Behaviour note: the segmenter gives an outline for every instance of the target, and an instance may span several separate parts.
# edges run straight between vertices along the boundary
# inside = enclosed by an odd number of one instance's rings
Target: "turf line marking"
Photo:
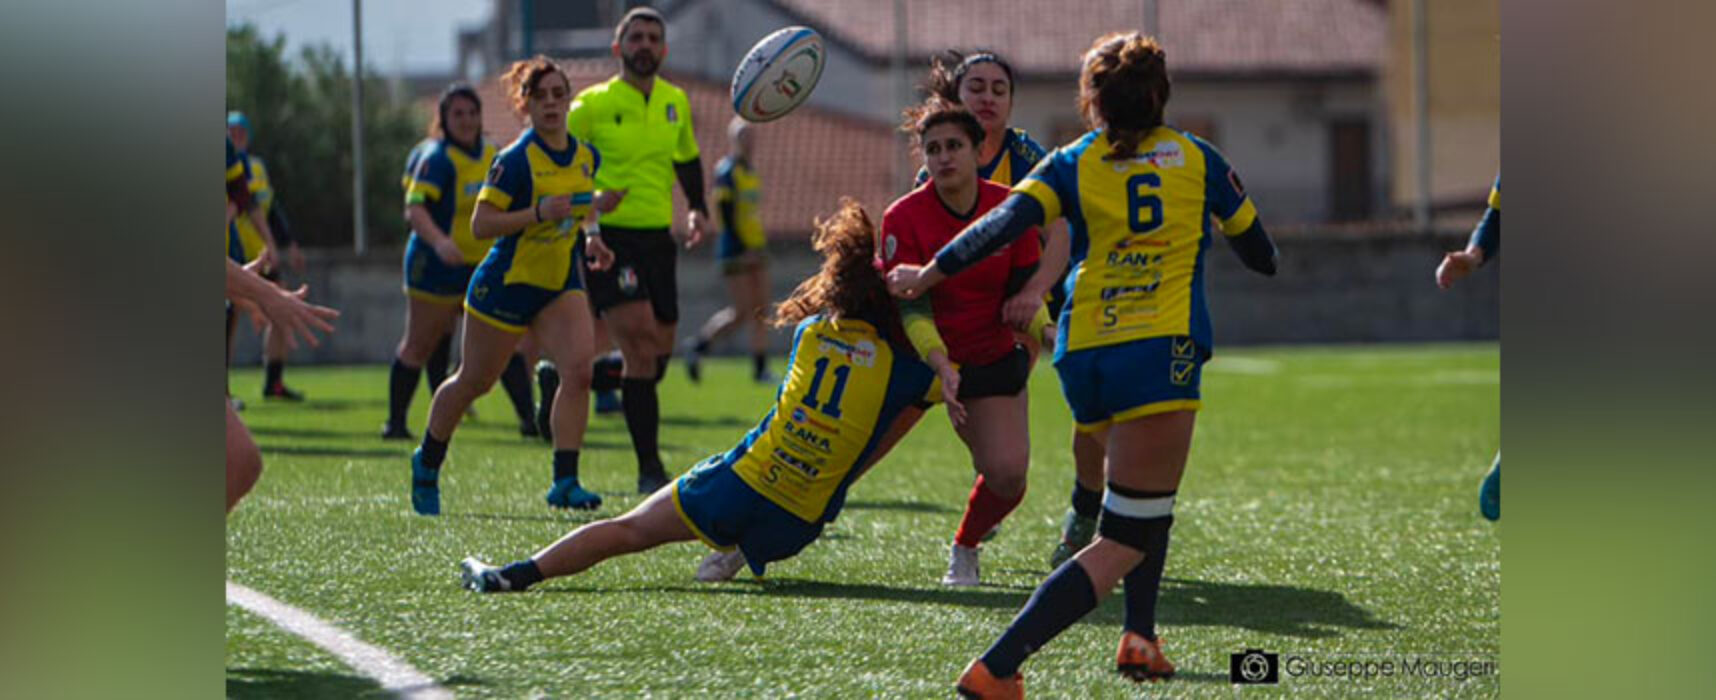
[[[399,697],[411,700],[451,700],[453,694],[426,675],[380,648],[366,643],[347,632],[321,620],[306,612],[242,585],[227,580],[226,595],[228,601],[268,620],[280,628],[303,639],[332,654],[358,672],[379,682],[384,688]]]

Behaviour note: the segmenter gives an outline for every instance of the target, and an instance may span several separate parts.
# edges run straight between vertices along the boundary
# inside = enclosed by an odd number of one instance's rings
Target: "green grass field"
[[[985,551],[982,588],[951,590],[938,585],[972,474],[967,455],[938,410],[851,491],[847,510],[801,557],[771,565],[768,580],[699,585],[691,576],[706,547],[688,542],[605,563],[578,577],[551,581],[526,594],[480,597],[459,588],[454,564],[467,553],[500,563],[523,557],[585,521],[620,513],[639,501],[629,440],[619,417],[592,417],[582,469],[584,482],[608,501],[596,515],[552,512],[541,501],[549,481],[549,450],[520,438],[499,390],[479,401],[480,419],[457,432],[442,480],[444,516],[420,518],[408,506],[409,446],[375,437],[385,414],[386,367],[290,369],[287,379],[311,397],[305,405],[263,403],[255,371],[233,371],[230,385],[250,404],[243,416],[261,446],[266,466],[260,485],[227,521],[227,577],[306,610],[394,653],[463,697],[949,697],[958,672],[999,634],[1043,577],[1071,485],[1070,419],[1051,368],[1040,366],[1032,382],[1032,469],[1027,499]],[[1140,688],[1111,672],[1123,611],[1118,594],[1026,663],[1027,691],[1034,697],[1229,696],[1229,655],[1252,647],[1324,661],[1359,659],[1496,660],[1500,650],[1500,526],[1478,517],[1475,489],[1499,441],[1499,349],[1494,344],[1247,349],[1221,353],[1204,373],[1205,404],[1184,483],[1159,611],[1164,647],[1182,674],[1169,684]],[[232,697],[335,697],[379,695],[379,686],[312,646],[235,607],[227,614],[227,694]],[[690,385],[677,361],[662,388],[664,459],[679,470],[732,444],[765,412],[774,388],[751,385],[738,361],[714,364],[702,386]],[[1396,676],[1363,680],[1283,676],[1281,686],[1238,688],[1242,695],[1489,697],[1499,693],[1499,678]],[[428,400],[420,393],[410,428],[420,435]]]

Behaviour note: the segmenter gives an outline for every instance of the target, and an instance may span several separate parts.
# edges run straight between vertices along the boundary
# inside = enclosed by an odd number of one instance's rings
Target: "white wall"
[[[1371,124],[1373,211],[1380,211],[1386,198],[1387,148],[1380,98],[1374,84],[1360,83],[1201,82],[1183,81],[1175,83],[1168,116],[1170,123],[1181,116],[1213,119],[1217,144],[1239,172],[1269,222],[1309,222],[1323,220],[1328,213],[1330,164],[1329,123],[1338,117],[1364,116]],[[1012,121],[1051,147],[1058,126],[1080,123],[1076,108],[1076,85],[1071,80],[1049,82],[1027,81],[1017,91]]]

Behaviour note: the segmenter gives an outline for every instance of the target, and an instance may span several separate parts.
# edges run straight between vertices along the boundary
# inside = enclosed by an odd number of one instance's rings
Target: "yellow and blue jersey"
[[[1205,350],[1211,347],[1211,328],[1204,288],[1204,256],[1212,241],[1211,218],[1219,220],[1226,235],[1239,235],[1254,223],[1258,214],[1230,166],[1215,148],[1197,136],[1161,126],[1142,138],[1135,157],[1123,160],[1107,159],[1113,150],[1100,129],[1050,153],[1013,191],[1037,201],[1047,222],[1064,215],[1071,235],[1070,273],[1065,284],[1068,298],[1060,313],[1057,358],[1071,351],[1157,337],[1190,336]]]
[[[1010,127],[1004,130],[1002,148],[990,162],[980,165],[978,169],[978,177],[1011,187],[1028,175],[1047,154],[1046,149],[1037,142],[1022,128]],[[927,169],[920,167],[914,182],[920,185],[928,181],[929,177]]]
[[[274,204],[274,194],[265,164],[259,156],[239,151],[238,156],[244,163],[244,171],[248,179],[248,188],[255,206],[260,209],[262,215],[266,218]],[[233,223],[239,238],[244,262],[255,260],[264,250],[265,242],[260,232],[249,217],[241,215],[235,218]]]
[[[600,190],[630,188],[626,197],[615,210],[603,215],[604,223],[625,228],[655,229],[671,227],[673,215],[672,190],[675,180],[674,163],[688,163],[701,154],[694,136],[689,99],[682,89],[659,77],[655,79],[647,96],[618,76],[589,87],[578,93],[567,114],[568,133],[581,141],[598,145],[610,163],[596,178]]]
[[[242,183],[245,177],[245,166],[229,136],[226,141],[225,181],[230,192],[235,183]],[[239,264],[247,262],[244,257],[242,244],[236,226],[236,219],[241,217],[245,214],[241,210],[227,225],[227,237],[226,248],[228,257]]]
[[[436,225],[458,246],[466,263],[473,265],[483,260],[493,241],[475,239],[471,229],[472,213],[496,155],[496,150],[492,144],[480,141],[476,152],[468,151],[448,140],[435,141],[433,147],[421,152],[406,192],[406,205],[423,205]]]
[[[721,214],[718,258],[725,259],[750,251],[761,250],[766,246],[766,237],[761,221],[761,181],[747,162],[730,155],[720,160],[716,166],[714,195],[718,210]]]
[[[571,137],[565,151],[552,151],[533,129],[526,129],[516,141],[496,156],[486,181],[479,191],[477,201],[489,203],[502,211],[518,211],[531,208],[547,197],[572,196],[573,215],[565,219],[532,223],[519,232],[501,237],[492,247],[482,265],[505,269],[504,285],[524,284],[550,290],[565,289],[569,277],[578,274],[573,268],[573,250],[581,235],[580,223],[593,213],[593,194],[601,157],[590,144]]]
[[[900,411],[924,398],[933,386],[934,372],[907,350],[897,350],[892,338],[871,321],[813,316],[800,323],[795,330],[789,369],[777,393],[775,405],[741,443],[721,458],[751,489],[806,523],[832,522],[843,505],[846,491]]]
[[[435,147],[440,141],[433,138],[425,138],[412,147],[408,153],[401,179],[402,192],[408,191],[419,162],[424,154]]]

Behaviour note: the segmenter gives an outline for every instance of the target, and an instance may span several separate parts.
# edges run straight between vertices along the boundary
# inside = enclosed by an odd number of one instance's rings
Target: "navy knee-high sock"
[[[1137,633],[1151,640],[1155,640],[1155,611],[1174,517],[1170,515],[1146,520],[1148,528],[1145,533],[1144,559],[1124,577],[1125,609],[1124,629]]]
[[[449,374],[452,334],[449,333],[442,338],[425,363],[423,368],[427,378],[431,396],[445,380]]]
[[[1007,629],[982,656],[982,661],[996,677],[1005,678],[1014,675],[1026,658],[1097,606],[1097,597],[1093,584],[1083,567],[1075,560],[1069,560],[1050,575],[1038,588]]]
[[[530,373],[526,366],[522,354],[514,353],[502,373],[500,381],[512,404],[518,419],[521,423],[531,423],[535,420]]]
[[[402,360],[395,358],[390,371],[389,394],[389,410],[388,425],[403,428],[406,424],[406,418],[421,376],[421,369],[407,366]]]

